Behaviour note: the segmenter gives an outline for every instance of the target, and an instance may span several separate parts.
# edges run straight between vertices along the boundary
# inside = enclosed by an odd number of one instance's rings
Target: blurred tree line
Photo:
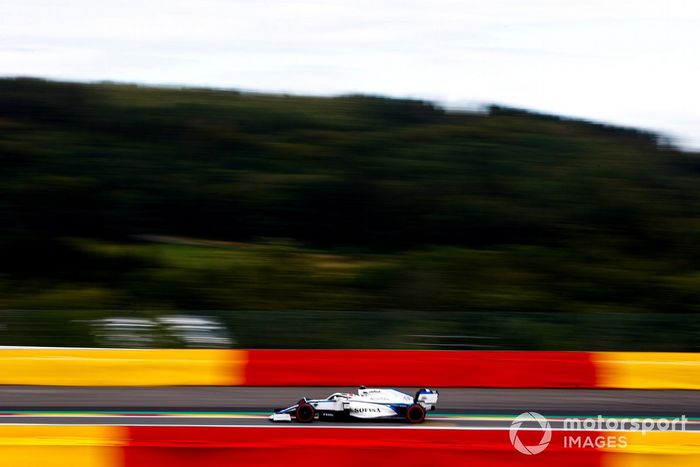
[[[208,89],[147,88],[133,85],[60,83],[31,79],[1,79],[0,96],[0,309],[176,310],[328,310],[459,312],[664,314],[685,313],[692,316],[700,310],[700,252],[696,242],[700,221],[700,161],[697,154],[678,151],[657,134],[493,106],[482,112],[449,112],[428,102],[361,96],[325,98],[270,95]],[[688,350],[698,348],[692,333],[672,344]],[[525,345],[543,348],[567,347],[566,341],[556,340]],[[339,342],[346,326],[328,326],[330,339]]]

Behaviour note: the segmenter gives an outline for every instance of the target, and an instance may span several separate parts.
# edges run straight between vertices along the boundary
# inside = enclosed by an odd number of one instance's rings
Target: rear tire
[[[314,420],[316,413],[314,407],[307,403],[302,403],[298,405],[298,406],[295,412],[297,422],[304,423],[310,423]]]
[[[425,420],[426,412],[422,406],[415,404],[407,408],[405,416],[407,421],[413,424],[421,423]]]

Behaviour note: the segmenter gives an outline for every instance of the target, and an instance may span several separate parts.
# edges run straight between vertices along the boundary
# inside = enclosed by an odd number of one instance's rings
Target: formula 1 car
[[[333,393],[325,399],[311,399],[303,398],[296,404],[284,409],[276,409],[269,419],[274,422],[289,422],[293,419],[301,423],[308,423],[319,420],[381,419],[402,419],[410,423],[420,423],[424,421],[427,411],[435,410],[439,394],[437,391],[423,388],[417,391],[414,397],[392,389],[382,389],[366,388],[362,385],[357,394],[345,393]]]

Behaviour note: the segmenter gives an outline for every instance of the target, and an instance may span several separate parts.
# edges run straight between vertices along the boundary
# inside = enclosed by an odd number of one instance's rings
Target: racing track
[[[352,392],[355,388],[301,387],[152,387],[147,388],[0,386],[0,423],[93,424],[222,425],[272,425],[262,416],[273,408],[291,405],[303,396],[322,398],[333,392]],[[430,414],[430,423],[423,426],[503,428],[511,422],[507,416],[529,411],[538,412],[548,417],[589,416],[680,417],[700,417],[700,391],[598,390],[558,389],[437,389],[441,392],[437,412]],[[417,388],[396,388],[412,395]],[[323,423],[323,426],[343,425],[340,423]],[[74,412],[82,415],[71,416]]]
[[[267,420],[270,408],[291,404],[303,395],[316,398],[335,392],[349,392],[351,388],[253,387],[158,387],[140,388],[0,386],[0,430],[3,436],[1,465],[25,465],[28,458],[40,465],[84,465],[128,467],[181,466],[279,465],[282,458],[288,465],[325,466],[331,463],[351,467],[370,459],[381,465],[522,465],[588,467],[593,466],[700,465],[700,392],[680,391],[484,389],[442,389],[438,408],[420,425],[410,425],[402,421],[287,423],[273,424]],[[513,440],[513,426],[525,449],[543,445],[548,454],[533,459],[522,456]],[[547,416],[548,429],[533,419],[513,425],[513,415],[534,410]],[[608,418],[603,426],[588,426],[583,419],[579,429],[561,419],[571,417],[596,419],[598,415]],[[649,417],[678,418],[682,414],[690,419],[679,424]],[[607,449],[598,441],[620,443],[619,450]],[[617,417],[620,428],[609,427],[610,417]],[[632,426],[635,418],[642,422],[642,428]],[[403,391],[413,393],[415,387]]]

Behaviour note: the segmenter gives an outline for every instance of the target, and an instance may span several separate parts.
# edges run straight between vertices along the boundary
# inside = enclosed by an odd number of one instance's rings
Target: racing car
[[[356,394],[348,393],[334,393],[324,399],[311,399],[303,398],[296,404],[283,409],[276,409],[269,419],[274,422],[289,422],[293,420],[302,423],[309,423],[315,420],[386,419],[401,419],[413,424],[423,422],[427,411],[435,410],[439,394],[437,391],[424,388],[417,391],[414,397],[393,389],[368,388],[361,386]]]

